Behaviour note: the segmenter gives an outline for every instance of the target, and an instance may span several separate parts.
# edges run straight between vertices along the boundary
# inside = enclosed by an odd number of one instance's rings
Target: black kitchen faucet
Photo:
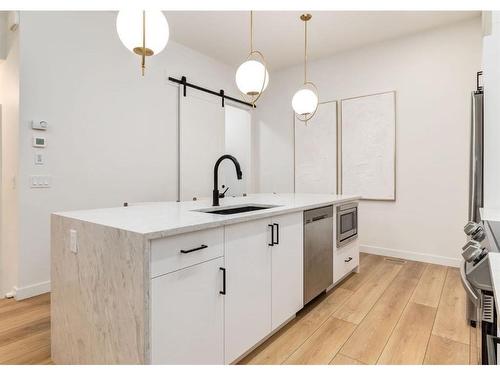
[[[234,164],[236,169],[237,179],[240,180],[242,179],[242,173],[240,165],[238,161],[234,156],[226,154],[226,155],[221,156],[216,162],[214,168],[214,178],[213,201],[213,206],[219,206],[219,201],[218,178],[218,169],[221,162],[225,159],[230,159]]]

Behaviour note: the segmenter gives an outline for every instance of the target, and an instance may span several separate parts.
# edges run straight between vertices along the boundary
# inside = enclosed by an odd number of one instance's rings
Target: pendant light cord
[[[253,51],[253,11],[250,11],[250,53],[254,52]]]
[[[145,66],[146,48],[146,19],[145,10],[143,10],[143,39],[142,58],[142,76],[144,76],[145,70]]]

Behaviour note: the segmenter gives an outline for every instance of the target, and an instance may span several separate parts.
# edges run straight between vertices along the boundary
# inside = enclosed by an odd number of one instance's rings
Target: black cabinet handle
[[[185,254],[190,253],[196,251],[197,251],[208,248],[208,246],[206,245],[203,245],[199,246],[199,247],[188,250],[180,250],[180,253]]]
[[[279,244],[279,224],[275,223],[274,222],[273,226],[276,227],[276,242],[272,242],[275,244]]]
[[[218,268],[222,271],[223,271],[223,290],[219,292],[222,295],[226,295],[226,269],[223,267]]]
[[[353,258],[351,257],[347,257],[349,258],[344,260],[346,263],[351,261]]]
[[[274,226],[272,224],[268,224],[268,227],[272,228],[271,229],[271,243],[268,243],[268,246],[274,246],[275,242],[274,241]]]

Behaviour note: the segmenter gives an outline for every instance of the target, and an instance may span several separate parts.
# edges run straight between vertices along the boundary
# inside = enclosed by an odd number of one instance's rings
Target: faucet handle
[[[227,187],[224,185],[222,185],[222,189],[226,188],[225,189],[222,193],[219,194],[219,198],[224,198],[226,193],[229,189],[229,187]]]

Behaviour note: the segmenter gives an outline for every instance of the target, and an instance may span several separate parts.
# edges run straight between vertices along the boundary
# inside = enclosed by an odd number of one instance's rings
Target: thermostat
[[[43,148],[46,147],[46,138],[44,137],[34,136],[33,139],[33,147]]]
[[[36,130],[47,130],[48,125],[47,121],[42,120],[38,121],[39,120],[33,120],[32,123],[32,128]]]

